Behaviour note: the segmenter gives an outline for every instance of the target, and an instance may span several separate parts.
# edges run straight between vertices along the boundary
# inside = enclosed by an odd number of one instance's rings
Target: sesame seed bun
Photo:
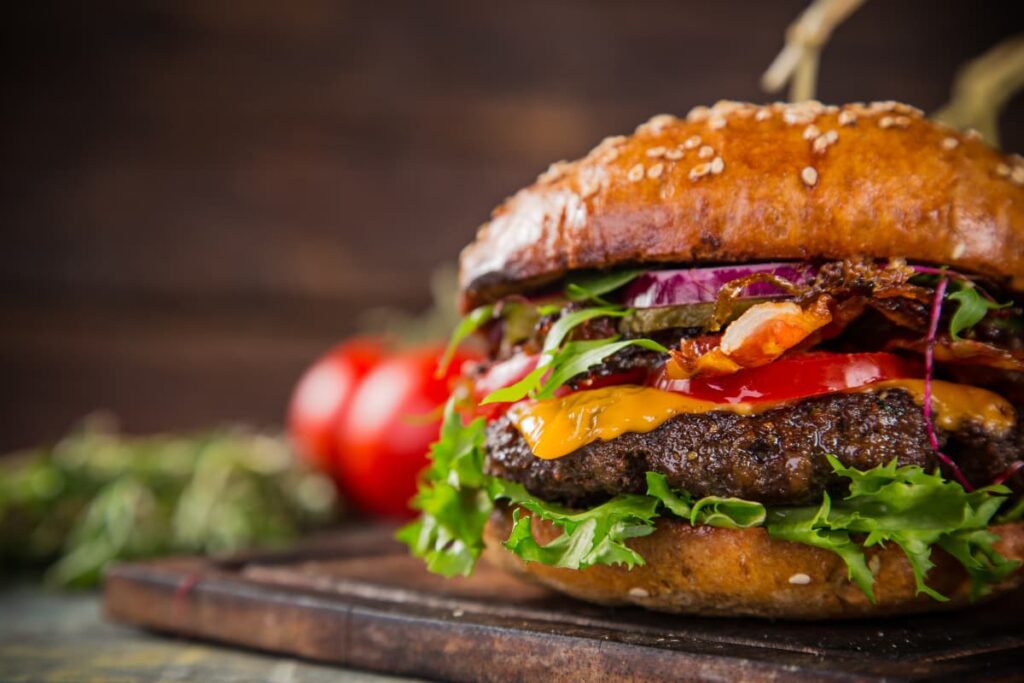
[[[1000,154],[970,134],[963,134],[923,118],[918,110],[895,102],[831,107],[814,102],[761,106],[723,101],[711,108],[697,107],[684,120],[662,114],[641,125],[632,136],[607,138],[582,160],[556,163],[534,183],[500,205],[461,256],[460,283],[464,308],[541,286],[575,269],[600,269],[630,264],[704,263],[786,259],[839,259],[855,256],[904,259],[948,265],[1005,280],[1015,289],[1024,289],[1024,159]]]
[[[960,607],[969,603],[970,582],[965,570],[951,557],[937,549],[932,552],[935,565],[927,575],[928,585],[952,599],[942,603],[924,595],[915,595],[915,583],[909,563],[895,544],[866,549],[866,557],[875,577],[874,591],[878,602],[872,605],[858,587],[848,580],[845,563],[831,551],[771,538],[763,528],[727,529],[692,525],[672,518],[659,518],[653,534],[628,541],[647,561],[631,570],[618,566],[596,565],[583,570],[558,568],[536,563],[526,563],[500,545],[512,530],[511,510],[496,510],[485,529],[486,559],[493,564],[584,601],[610,605],[632,604],[659,611],[717,616],[750,616],[798,619],[817,619],[879,616],[933,611]],[[1024,560],[1024,521],[989,528],[1002,539],[995,547],[1008,559]],[[1024,584],[1024,570],[1019,569],[990,592],[989,598]],[[544,545],[561,533],[547,523],[533,521],[533,535]]]

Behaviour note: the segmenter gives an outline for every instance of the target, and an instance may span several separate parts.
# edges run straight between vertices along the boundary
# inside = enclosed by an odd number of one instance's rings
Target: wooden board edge
[[[509,679],[563,681],[587,680],[626,681],[662,680],[799,681],[875,681],[877,675],[829,670],[819,658],[785,653],[786,663],[771,660],[764,650],[733,648],[728,652],[687,652],[649,647],[613,640],[613,634],[582,628],[560,633],[552,626],[514,630],[504,626],[454,619],[451,614],[413,613],[395,610],[393,605],[334,600],[240,581],[214,569],[183,580],[182,574],[158,565],[120,565],[109,570],[104,587],[103,608],[109,618],[150,629],[372,671],[457,681],[503,681]]]

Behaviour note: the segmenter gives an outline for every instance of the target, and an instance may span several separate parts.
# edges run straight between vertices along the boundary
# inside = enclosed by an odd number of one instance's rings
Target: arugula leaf
[[[608,303],[600,296],[620,288],[639,276],[644,271],[638,270],[626,270],[607,273],[596,273],[576,276],[567,282],[565,289],[566,296],[572,301],[581,302],[594,300],[599,303]]]
[[[542,355],[552,356],[573,329],[582,323],[597,317],[624,317],[628,311],[621,308],[610,306],[587,308],[563,314],[552,326],[548,332],[542,350]]]
[[[627,346],[636,345],[667,353],[666,347],[646,339],[635,339],[619,341],[617,336],[601,340],[593,340],[564,343],[575,327],[596,317],[623,317],[629,310],[611,306],[582,309],[566,313],[553,324],[546,337],[536,368],[525,377],[511,386],[496,390],[487,395],[481,403],[514,402],[531,395],[541,398],[550,398],[558,387],[562,386],[565,382]]]
[[[632,339],[617,341],[615,337],[594,342],[571,342],[557,355],[553,364],[551,375],[546,379],[536,393],[538,399],[552,398],[555,391],[573,377],[600,363],[610,356],[629,346],[637,346],[665,353],[669,353],[665,347],[649,339]]]
[[[972,282],[956,280],[954,285],[959,287],[959,290],[947,295],[948,299],[958,302],[958,307],[951,319],[949,329],[952,339],[961,339],[960,333],[974,326],[982,320],[990,310],[997,310],[1011,306],[1013,302],[1009,301],[1001,304],[984,297]]]
[[[465,427],[451,400],[447,403],[439,440],[432,445],[430,453],[431,465],[425,473],[412,504],[423,513],[418,519],[398,531],[396,538],[410,546],[413,554],[426,560],[428,570],[449,576],[470,574],[483,548],[483,529],[494,503],[485,488],[490,478],[482,472],[485,421],[480,417]]]
[[[451,336],[435,372],[435,377],[440,378],[444,376],[459,344],[493,317],[494,305],[484,305],[473,310],[461,319]]]

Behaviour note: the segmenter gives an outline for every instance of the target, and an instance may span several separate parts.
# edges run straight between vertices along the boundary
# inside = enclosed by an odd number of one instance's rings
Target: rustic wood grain
[[[356,535],[321,539],[310,551],[215,562],[184,558],[118,566],[108,574],[105,591],[105,612],[114,619],[162,631],[383,672],[464,681],[545,680],[728,680],[732,681],[805,680],[867,681],[884,680],[1014,680],[1024,651],[1024,594],[1019,592],[997,603],[956,613],[900,619],[814,623],[677,617],[630,609],[607,609],[570,600],[516,580],[484,564],[471,578],[448,580],[429,574],[390,537],[390,529],[376,528]]]
[[[89,410],[110,407],[131,430],[201,427],[222,419],[278,423],[292,381],[311,356],[355,328],[358,313],[371,305],[426,306],[426,275],[441,261],[451,261],[492,207],[556,159],[577,157],[605,134],[625,132],[658,111],[678,112],[722,98],[765,100],[757,78],[782,44],[782,32],[805,1],[531,0],[498,3],[304,0],[300,2],[115,0],[95,5],[25,2],[11,9],[1,27],[5,62],[0,129],[4,163],[0,169],[0,371],[6,390],[0,402],[0,448],[53,438]],[[869,3],[837,31],[823,58],[821,96],[832,101],[900,98],[930,110],[944,102],[955,66],[1023,26],[999,4],[955,0],[890,0]],[[1024,149],[1024,100],[1018,96],[1002,119],[1007,149]]]

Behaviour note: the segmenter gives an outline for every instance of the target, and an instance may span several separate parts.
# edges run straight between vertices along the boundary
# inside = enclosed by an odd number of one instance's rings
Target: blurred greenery
[[[221,553],[252,547],[279,546],[338,517],[338,503],[333,482],[296,459],[284,438],[263,434],[241,427],[225,427],[198,434],[130,437],[119,434],[110,420],[93,416],[55,446],[0,459],[0,567],[4,570],[45,567],[47,580],[60,586],[89,587],[98,583],[108,563],[171,553]]]

